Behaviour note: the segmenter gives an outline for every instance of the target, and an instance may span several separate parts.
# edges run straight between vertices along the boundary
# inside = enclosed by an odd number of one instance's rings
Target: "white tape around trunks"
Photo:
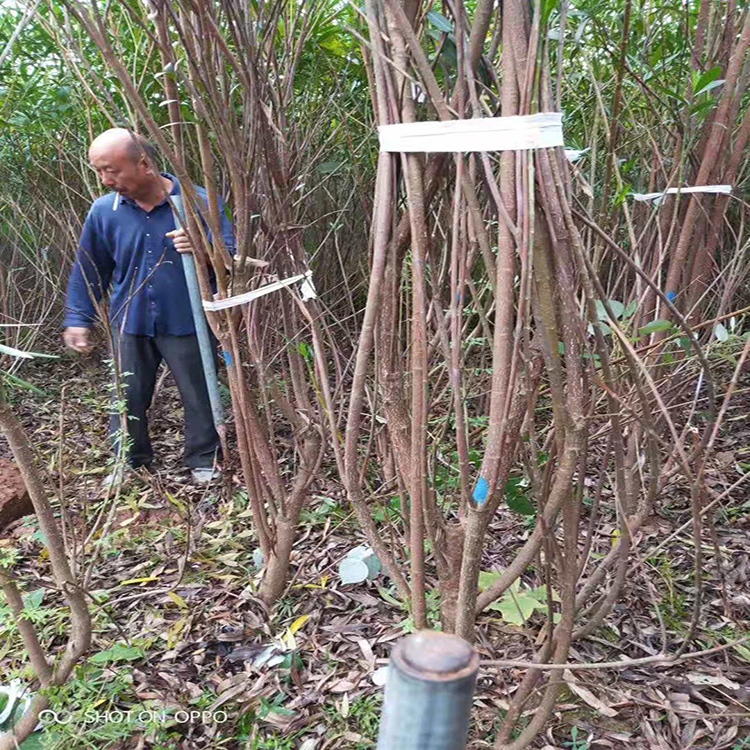
[[[564,154],[568,161],[575,162],[581,158],[590,150],[590,146],[586,148],[581,150],[569,149],[564,149]]]
[[[301,281],[303,282],[300,289],[301,294],[304,301],[317,298],[314,288],[311,281],[312,271],[307,271],[306,273],[297,275],[265,285],[257,289],[235,296],[229,298],[212,301],[203,301],[203,309],[210,311],[216,311],[233,307],[253,300]]]
[[[518,150],[563,146],[562,123],[562,112],[490,118],[461,119],[441,122],[437,121],[399,124],[379,126],[380,151],[405,153],[420,152],[478,152]]]
[[[669,194],[708,193],[731,194],[732,190],[732,185],[707,185],[703,186],[699,186],[679,188],[675,187],[669,188],[664,191],[645,194],[633,193],[631,195],[634,200],[641,201],[647,201],[658,200]]]

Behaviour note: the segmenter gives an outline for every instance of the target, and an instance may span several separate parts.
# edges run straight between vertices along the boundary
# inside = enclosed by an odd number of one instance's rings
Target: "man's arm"
[[[94,211],[91,210],[85,222],[81,237],[76,261],[72,271],[68,286],[63,338],[66,346],[84,352],[89,351],[88,332],[97,319],[96,303],[100,302],[109,284],[114,266],[113,258],[104,246]]]

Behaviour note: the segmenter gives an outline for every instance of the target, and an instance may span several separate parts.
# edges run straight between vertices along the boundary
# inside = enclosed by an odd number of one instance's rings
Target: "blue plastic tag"
[[[677,295],[676,292],[671,291],[666,293],[666,298],[671,302],[675,300]]]
[[[233,360],[231,352],[227,351],[223,351],[222,353],[226,364],[228,366],[232,366],[233,364]]]
[[[486,501],[489,489],[489,485],[486,479],[480,477],[474,490],[473,497],[475,501],[478,505],[483,505]]]

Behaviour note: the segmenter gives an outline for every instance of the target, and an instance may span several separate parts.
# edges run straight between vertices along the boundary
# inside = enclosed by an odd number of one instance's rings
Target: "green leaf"
[[[622,319],[628,319],[634,315],[637,310],[638,306],[638,300],[633,300],[625,309],[622,315]]]
[[[19,746],[21,750],[43,750],[46,746],[44,740],[44,735],[42,731],[33,733]]]
[[[0,353],[9,355],[14,356],[18,358],[23,358],[32,359],[33,355],[29,353],[1,344],[0,345]]]
[[[653,320],[645,326],[639,329],[639,333],[646,335],[656,332],[670,330],[672,327],[672,323],[667,320]]]
[[[536,514],[536,510],[533,504],[526,495],[520,494],[522,495],[509,495],[506,499],[508,505],[510,509],[524,516],[532,516]]]
[[[609,300],[608,303],[611,310],[616,320],[622,317],[625,308],[623,304],[616,300]],[[605,307],[604,303],[600,300],[596,300],[596,307],[598,319],[601,321],[606,321],[610,319]]]
[[[318,165],[317,169],[319,173],[326,174],[332,173],[334,172],[344,165],[345,162],[340,161],[336,160],[332,160],[326,161]]]
[[[714,329],[714,333],[718,341],[722,342],[726,342],[729,338],[729,333],[725,326],[721,323],[717,323]]]
[[[625,202],[628,196],[633,192],[633,188],[630,184],[624,183],[621,189],[614,199],[614,205],[620,205]]]
[[[402,602],[397,599],[386,589],[382,587],[378,587],[378,591],[383,599],[387,602],[396,607],[405,611],[408,608]]]
[[[30,383],[8,372],[2,372],[2,376],[8,381],[18,386],[29,390],[39,395],[47,397],[47,393]]]
[[[489,588],[500,579],[502,573],[491,571],[480,571],[478,582],[479,590],[483,591]]]
[[[130,661],[134,661],[145,657],[145,651],[139,647],[130,647],[123,644],[116,644],[113,648],[97,653],[89,659],[90,662],[102,664],[107,663]]]
[[[536,587],[530,591],[530,595],[534,597],[538,601],[544,603],[546,607],[547,597],[547,586],[540,586]],[[552,589],[552,600],[556,602],[561,602],[561,598],[558,592]]]
[[[369,570],[367,565],[363,561],[350,557],[346,557],[339,565],[338,570],[341,581],[344,584],[360,583],[368,578]]]
[[[490,607],[500,612],[504,621],[515,625],[520,626],[533,615],[534,612],[540,605],[538,601],[527,593],[523,592],[516,594],[510,592],[496,604]]]
[[[693,91],[694,89],[694,95],[697,95],[712,88],[711,84],[716,82],[722,72],[722,68],[717,66],[706,72],[698,78],[698,80],[694,82]]]
[[[543,0],[542,5],[542,11],[541,26],[543,27],[547,24],[552,13],[559,5],[559,0]]]
[[[657,89],[663,92],[669,96],[675,99],[683,105],[687,103],[685,98],[675,91],[655,83],[654,86]]]
[[[25,608],[37,609],[41,607],[44,597],[44,589],[40,588],[27,594],[23,598]]]
[[[715,88],[724,84],[726,80],[721,79],[712,82],[703,89],[700,93],[706,93],[711,90]]]
[[[451,33],[453,30],[453,24],[444,16],[440,13],[434,10],[430,10],[426,15],[427,20],[437,29],[445,33]]]

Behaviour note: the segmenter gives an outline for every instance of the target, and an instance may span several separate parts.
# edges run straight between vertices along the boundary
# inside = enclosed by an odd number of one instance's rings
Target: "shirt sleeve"
[[[219,199],[219,208],[221,219],[221,229],[225,246],[230,258],[233,258],[236,251],[236,242],[233,227],[227,215],[226,207],[221,199]]]
[[[109,285],[114,267],[114,260],[103,241],[94,209],[92,209],[86,219],[81,236],[76,260],[69,281],[67,293],[66,312],[64,320],[64,327],[92,327],[98,318],[96,303],[100,302]]]

